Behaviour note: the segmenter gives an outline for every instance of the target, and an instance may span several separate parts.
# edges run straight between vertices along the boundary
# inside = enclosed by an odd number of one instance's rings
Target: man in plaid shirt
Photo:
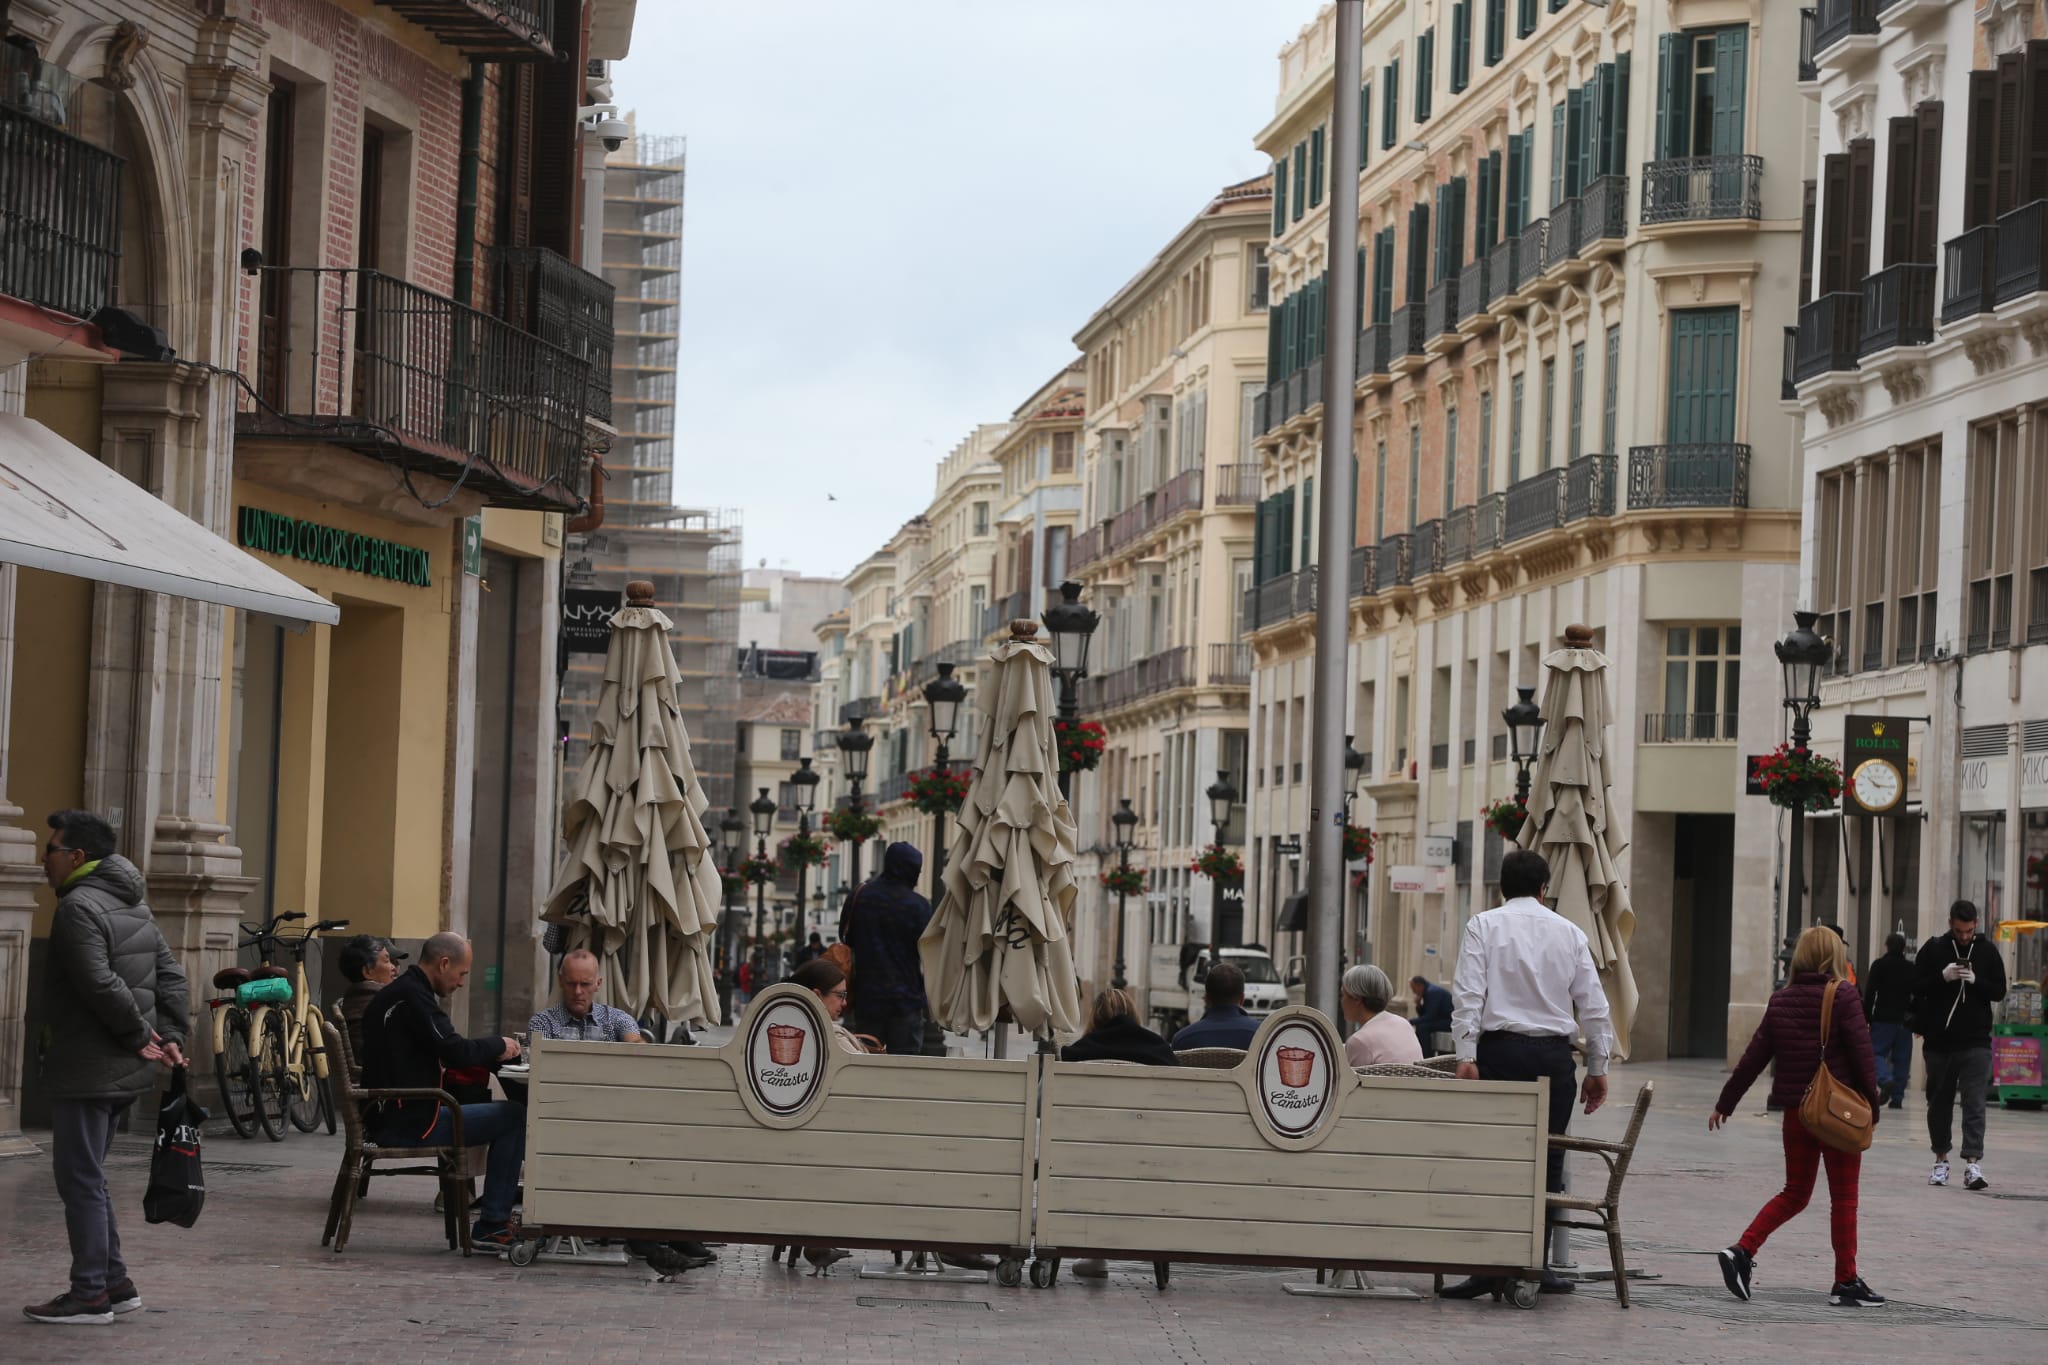
[[[552,1040],[645,1043],[636,1020],[626,1012],[596,1001],[595,997],[602,983],[598,959],[588,950],[577,950],[566,955],[558,974],[561,1002],[534,1014],[529,1021],[529,1034]]]

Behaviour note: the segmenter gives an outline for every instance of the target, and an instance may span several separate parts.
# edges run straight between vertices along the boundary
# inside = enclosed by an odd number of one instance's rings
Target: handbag
[[[173,1068],[169,1088],[158,1108],[158,1126],[144,1201],[145,1220],[152,1224],[169,1222],[188,1229],[196,1223],[206,1200],[201,1159],[201,1126],[209,1114],[187,1094],[187,1067]]]
[[[1821,1015],[1821,1061],[1798,1109],[1799,1119],[1811,1135],[1824,1146],[1840,1151],[1861,1153],[1870,1147],[1874,1134],[1874,1115],[1867,1098],[1838,1079],[1827,1065],[1826,1051],[1832,1030],[1832,1011],[1839,982],[1831,980],[1825,990]]]

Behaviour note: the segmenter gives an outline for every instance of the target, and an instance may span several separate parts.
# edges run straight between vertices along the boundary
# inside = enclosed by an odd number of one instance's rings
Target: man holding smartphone
[[[1980,1165],[1984,1153],[1986,1097],[1991,1075],[1992,1004],[2005,997],[2007,985],[2004,963],[1993,944],[1978,932],[1979,909],[1969,900],[1955,900],[1950,910],[1950,932],[1928,940],[1916,958],[1914,1019],[1923,1041],[1930,1142],[1935,1158],[1928,1184],[1945,1187],[1949,1182],[1952,1127],[1955,1103],[1960,1095],[1963,1115],[1961,1150],[1966,1188],[1979,1191],[1989,1186]]]

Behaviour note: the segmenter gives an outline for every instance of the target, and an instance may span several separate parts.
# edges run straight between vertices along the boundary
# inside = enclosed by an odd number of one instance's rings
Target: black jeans
[[[1551,1078],[1548,1105],[1548,1129],[1553,1135],[1566,1133],[1576,1095],[1576,1066],[1569,1039],[1561,1036],[1544,1037],[1492,1031],[1479,1037],[1476,1058],[1482,1080],[1533,1081],[1542,1077]],[[1547,1187],[1551,1192],[1563,1192],[1564,1151],[1553,1147],[1548,1158]]]
[[[93,1300],[127,1277],[111,1199],[103,1168],[120,1115],[133,1103],[132,1099],[61,1099],[52,1101],[52,1160],[56,1186],[63,1204],[71,1251],[71,1290],[77,1297]]]
[[[1950,1153],[1956,1100],[1960,1097],[1963,1117],[1960,1157],[1966,1163],[1980,1160],[1984,1154],[1987,1092],[1991,1074],[1991,1050],[1987,1047],[1950,1051],[1924,1050],[1930,1145],[1935,1155],[1944,1160]]]

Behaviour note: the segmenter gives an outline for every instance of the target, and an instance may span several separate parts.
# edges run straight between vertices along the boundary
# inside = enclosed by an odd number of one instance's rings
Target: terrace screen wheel
[[[1532,1310],[1537,1306],[1540,1294],[1540,1281],[1523,1279],[1514,1282],[1511,1294],[1511,1301],[1517,1309]]]
[[[1024,1269],[1021,1260],[1015,1257],[1007,1257],[998,1262],[995,1277],[998,1285],[1008,1288],[1017,1288],[1023,1283]]]
[[[527,1239],[513,1242],[507,1251],[507,1259],[514,1267],[526,1267],[533,1264],[539,1252],[540,1244],[538,1240]]]

